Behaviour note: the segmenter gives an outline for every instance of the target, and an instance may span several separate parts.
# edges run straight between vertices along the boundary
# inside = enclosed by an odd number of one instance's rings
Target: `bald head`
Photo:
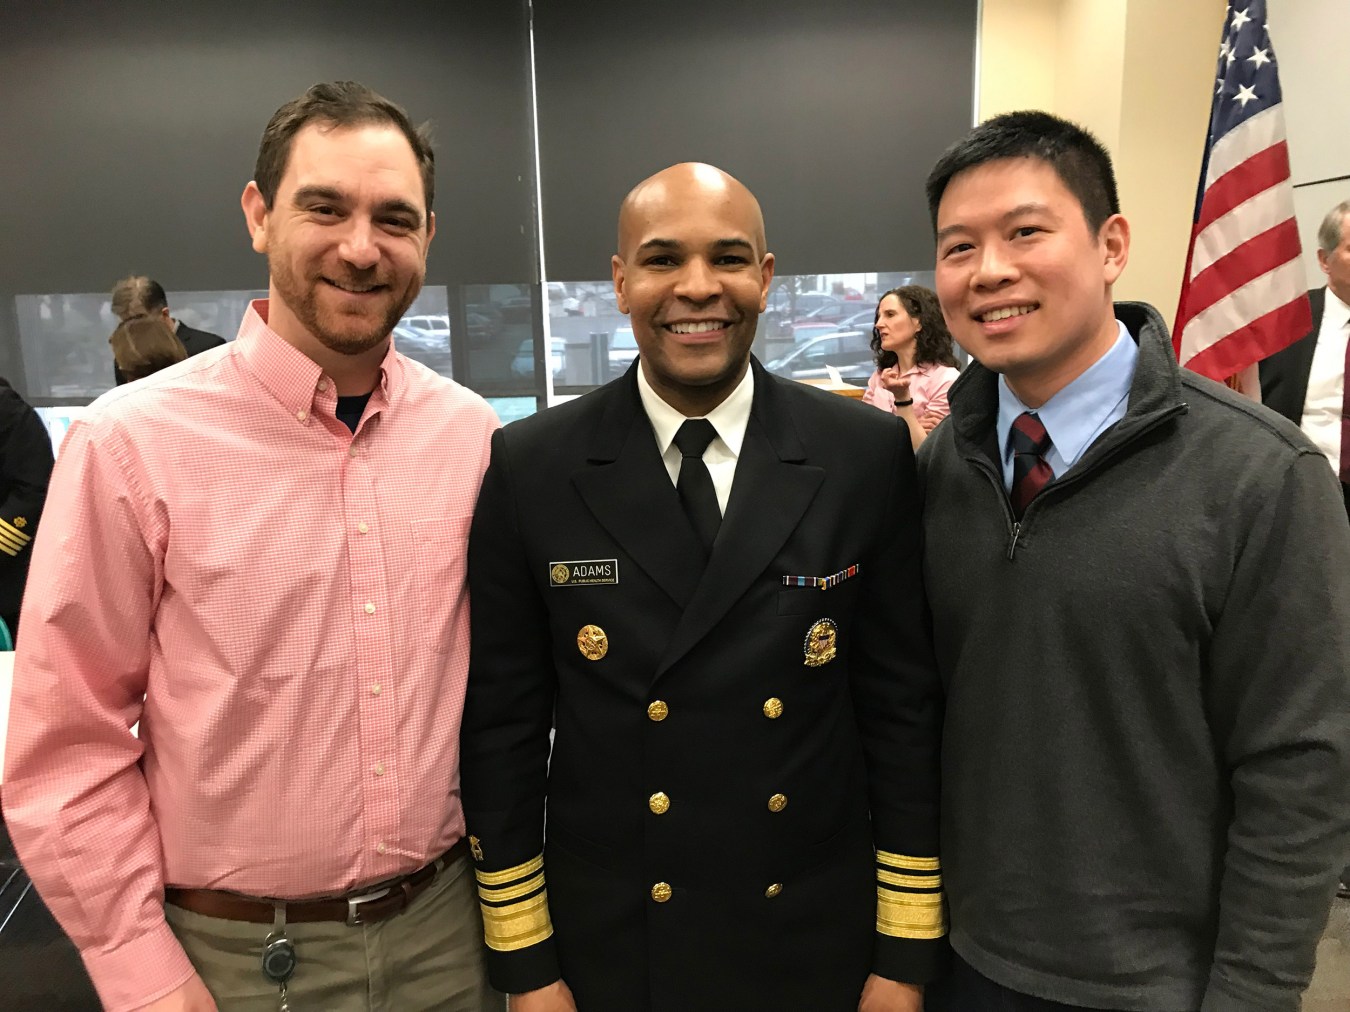
[[[629,192],[620,206],[618,230],[618,255],[625,259],[630,258],[638,246],[653,236],[644,234],[652,220],[681,209],[717,210],[728,222],[740,225],[753,245],[755,257],[762,257],[766,251],[765,229],[761,209],[754,195],[741,182],[722,170],[704,163],[688,162],[671,166],[642,181]]]

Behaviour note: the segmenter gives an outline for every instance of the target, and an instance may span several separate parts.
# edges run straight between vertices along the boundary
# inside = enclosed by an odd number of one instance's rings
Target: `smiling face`
[[[899,354],[912,346],[921,327],[897,295],[889,294],[882,299],[878,305],[875,324],[880,340],[881,349]]]
[[[1095,233],[1088,227],[1081,204],[1047,162],[1026,157],[990,161],[958,173],[947,185],[938,205],[936,287],[951,334],[981,364],[1002,374],[1023,403],[1037,408],[1088,368],[1112,346],[1118,333],[1110,291],[1128,259],[1129,229],[1121,215],[1111,215]]]
[[[704,415],[722,401],[744,376],[759,315],[764,309],[775,260],[765,249],[763,222],[757,202],[743,185],[710,165],[684,164],[667,169],[641,184],[626,199],[620,213],[619,252],[611,260],[618,309],[630,315],[644,375],[655,391],[668,403],[687,416]]]
[[[313,121],[296,133],[272,209],[268,209],[255,183],[248,184],[242,202],[256,251],[267,254],[270,273],[269,325],[277,334],[312,357],[323,359],[325,351],[353,357],[383,346],[392,329],[419,293],[425,273],[427,252],[434,230],[434,216],[427,214],[421,176],[413,150],[399,128],[381,123],[337,128]]]

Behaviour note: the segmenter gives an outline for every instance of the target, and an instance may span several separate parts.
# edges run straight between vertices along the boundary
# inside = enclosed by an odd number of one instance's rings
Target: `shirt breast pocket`
[[[413,525],[417,580],[416,584],[424,643],[438,653],[449,653],[459,641],[467,648],[468,630],[468,599],[466,581],[467,559],[467,539],[472,516],[416,520]]]

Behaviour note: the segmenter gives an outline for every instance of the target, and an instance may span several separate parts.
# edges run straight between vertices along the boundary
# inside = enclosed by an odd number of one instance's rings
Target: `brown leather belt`
[[[405,910],[415,898],[428,888],[444,868],[468,852],[468,840],[463,838],[441,857],[411,873],[340,897],[310,900],[266,900],[218,890],[165,888],[165,901],[180,908],[209,917],[262,924],[274,923],[276,905],[284,904],[286,923],[343,922],[353,926],[376,923]]]

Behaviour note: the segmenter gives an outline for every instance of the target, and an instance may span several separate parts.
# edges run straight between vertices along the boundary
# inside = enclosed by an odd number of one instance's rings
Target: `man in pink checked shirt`
[[[481,398],[396,353],[389,333],[419,292],[434,228],[432,148],[402,110],[359,84],[317,85],[273,115],[242,202],[254,249],[269,258],[269,299],[252,305],[234,342],[102,397],[71,429],[60,456],[34,557],[15,676],[3,789],[4,813],[20,857],[47,904],[77,945],[104,1005],[111,1010],[312,1009],[501,1009],[482,972],[481,923],[469,876],[460,799],[457,744],[468,662],[466,533],[497,420]]]

